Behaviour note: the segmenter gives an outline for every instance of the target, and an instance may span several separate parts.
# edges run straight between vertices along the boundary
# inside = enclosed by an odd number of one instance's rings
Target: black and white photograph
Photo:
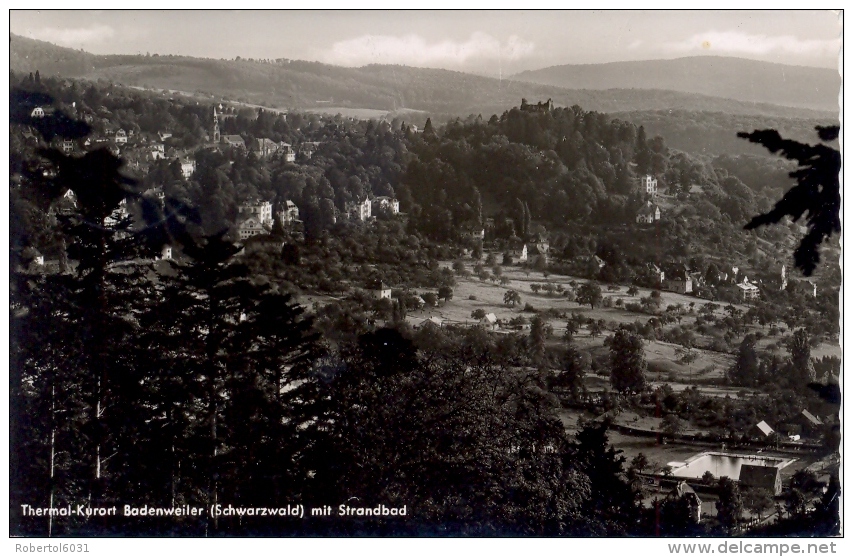
[[[842,530],[842,10],[61,10],[9,9],[9,391],[8,532],[13,553],[96,553],[104,538],[542,538],[658,540],[654,553],[836,553]]]

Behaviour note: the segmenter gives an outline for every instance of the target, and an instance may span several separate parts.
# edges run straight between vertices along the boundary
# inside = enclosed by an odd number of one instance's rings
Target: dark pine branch
[[[840,152],[824,144],[810,145],[782,138],[776,130],[756,130],[751,133],[741,132],[737,136],[762,145],[770,151],[798,163],[799,168],[789,174],[797,182],[769,212],[755,216],[744,228],[748,230],[779,222],[788,214],[796,223],[805,213],[808,231],[794,252],[795,265],[807,276],[811,275],[820,261],[820,245],[833,234],[841,232],[840,211],[840,191],[839,174],[841,166]],[[839,130],[837,126],[823,127],[819,125],[816,129],[821,140],[830,141],[838,138]]]

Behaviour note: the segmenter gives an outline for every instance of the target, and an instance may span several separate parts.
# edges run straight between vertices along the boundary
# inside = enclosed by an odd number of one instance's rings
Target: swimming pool
[[[733,480],[739,480],[741,467],[745,464],[779,468],[783,468],[797,460],[759,455],[732,454],[717,452],[703,452],[692,457],[684,462],[672,462],[668,464],[672,467],[672,473],[675,477],[688,478],[701,478],[706,472],[710,472],[716,478],[726,476]]]

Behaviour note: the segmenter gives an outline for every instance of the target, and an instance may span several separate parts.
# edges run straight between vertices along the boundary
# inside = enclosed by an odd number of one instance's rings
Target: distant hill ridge
[[[386,65],[370,65],[359,68],[338,67],[317,62],[293,61],[274,63],[244,60],[220,60],[181,56],[97,55],[11,34],[10,39],[10,70],[24,72],[39,70],[43,75],[109,80],[126,85],[203,93],[271,107],[309,109],[325,105],[393,111],[406,108],[450,115],[486,114],[501,113],[508,108],[517,105],[522,97],[534,102],[552,98],[555,104],[564,106],[579,105],[585,109],[601,112],[618,112],[644,110],[690,110],[776,117],[825,118],[833,113],[806,108],[792,108],[754,101],[741,102],[694,92],[667,91],[661,82],[655,91],[638,85],[601,91],[596,87],[576,88],[511,80],[501,80],[448,70]]]
[[[749,102],[768,103],[819,110],[837,111],[841,79],[838,71],[812,67],[794,66],[721,56],[697,56],[667,60],[652,60],[582,65],[561,65],[515,74],[512,79],[544,85],[583,89],[610,89],[617,88],[662,89],[687,93],[695,93]]]

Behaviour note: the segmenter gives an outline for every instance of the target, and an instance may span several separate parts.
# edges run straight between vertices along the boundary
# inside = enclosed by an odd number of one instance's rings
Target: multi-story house
[[[272,206],[271,202],[258,200],[250,200],[242,204],[238,207],[238,211],[240,218],[244,218],[255,217],[259,223],[270,226],[272,226],[273,221],[272,212]]]
[[[639,191],[644,194],[652,196],[657,196],[658,190],[658,180],[650,175],[645,175],[637,178],[638,187]]]
[[[287,226],[298,221],[299,221],[299,210],[295,203],[290,200],[286,200],[284,206],[278,211],[277,215],[282,225]]]
[[[652,224],[655,222],[660,220],[661,216],[660,207],[649,202],[646,206],[640,209],[636,216],[636,222],[640,224]]]
[[[366,221],[371,218],[372,214],[371,203],[370,199],[366,199],[360,202],[347,204],[347,213],[350,219],[357,220]]]
[[[372,212],[378,212],[384,210],[388,211],[392,214],[399,214],[399,202],[397,199],[386,196],[382,196],[374,198]]]

